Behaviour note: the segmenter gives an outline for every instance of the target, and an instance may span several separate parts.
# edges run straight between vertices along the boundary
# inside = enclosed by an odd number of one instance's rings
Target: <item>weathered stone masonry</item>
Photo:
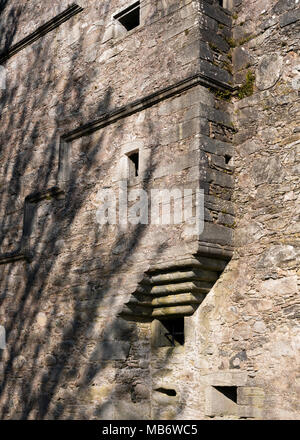
[[[112,418],[204,419],[209,418],[299,418],[299,121],[299,5],[297,1],[259,1],[170,0],[130,2],[118,0],[99,2],[85,0],[72,2],[2,1],[0,19],[1,63],[6,69],[6,89],[1,92],[0,176],[1,206],[0,281],[0,324],[6,327],[8,348],[0,351],[0,418]],[[125,230],[119,225],[100,226],[97,221],[97,193],[104,188],[116,191],[125,178],[129,189],[204,189],[205,227],[200,237],[190,234],[190,225],[131,225]],[[128,175],[130,154],[138,152],[138,177]]]

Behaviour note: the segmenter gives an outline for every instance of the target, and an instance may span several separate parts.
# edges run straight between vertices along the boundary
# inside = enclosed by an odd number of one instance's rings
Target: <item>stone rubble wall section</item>
[[[299,149],[299,93],[297,89],[299,32],[299,6],[297,1],[235,0],[231,11],[220,9],[213,0],[141,2],[142,26],[118,37],[112,29],[112,16],[128,2],[113,0],[109,2],[77,2],[82,11],[6,61],[7,89],[1,92],[0,177],[1,205],[1,255],[17,250],[27,223],[24,218],[24,202],[27,195],[46,192],[41,201],[35,200],[28,245],[31,258],[0,265],[1,324],[6,327],[7,345],[0,358],[0,418],[130,418],[190,419],[197,418],[299,418],[299,394],[297,366],[299,358]],[[97,193],[105,186],[116,190],[124,172],[122,159],[133,147],[141,149],[148,185],[187,188],[203,185],[205,192],[206,241],[223,249],[234,247],[233,259],[195,313],[185,319],[185,345],[175,348],[151,346],[151,323],[120,319],[119,313],[151,265],[198,254],[200,243],[186,237],[181,225],[163,229],[131,227],[126,233],[116,226],[100,230],[96,222]],[[207,85],[199,84],[94,132],[68,142],[70,174],[62,193],[46,193],[60,184],[61,141],[67,133],[138,99],[198,74],[208,81]],[[14,44],[69,6],[69,2],[7,2],[1,12],[2,48]],[[225,91],[245,85],[250,70],[255,76],[252,92],[238,100],[238,88],[229,102]],[[237,400],[226,397],[221,387],[229,387]],[[164,393],[165,389],[176,390],[175,397]]]

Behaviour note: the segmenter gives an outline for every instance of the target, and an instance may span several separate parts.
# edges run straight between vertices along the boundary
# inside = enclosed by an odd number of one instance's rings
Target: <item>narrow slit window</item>
[[[114,18],[115,19],[127,30],[125,31],[129,31],[135,28],[140,25],[140,2],[138,1],[121,12],[115,15]]]
[[[139,177],[139,153],[140,152],[136,151],[134,152],[133,152],[128,155],[129,169],[129,178]]]
[[[228,164],[229,164],[232,158],[232,156],[225,154],[225,163]]]

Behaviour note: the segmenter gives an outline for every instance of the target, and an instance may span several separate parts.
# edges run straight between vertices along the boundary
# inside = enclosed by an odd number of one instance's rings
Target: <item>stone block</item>
[[[219,225],[205,222],[204,226],[204,230],[200,236],[199,238],[201,242],[204,242],[217,243],[221,245],[228,245],[228,246],[232,245],[233,241],[233,230],[229,228]]]
[[[130,348],[130,343],[123,341],[104,341],[99,343],[97,347],[91,356],[93,361],[100,361],[121,360],[125,360],[128,356]]]
[[[239,387],[237,393],[237,402],[240,406],[241,405],[249,406],[253,408],[263,408],[265,397],[265,393],[263,389],[258,387]]]
[[[204,60],[211,61],[212,63],[213,59],[213,54],[210,48],[208,43],[206,42],[201,41],[199,42],[200,50],[200,58]]]
[[[282,73],[283,63],[283,57],[276,53],[271,54],[263,56],[259,64],[256,74],[256,84],[259,90],[265,90],[270,88],[274,86],[279,79]]]
[[[216,80],[222,83],[226,83],[228,84],[232,83],[233,80],[232,75],[225,70],[211,63],[205,60],[201,60],[200,65],[200,73],[213,80],[215,79]]]
[[[139,402],[135,404],[129,401],[123,400],[114,403],[114,416],[115,420],[148,420],[150,417],[150,409],[149,405],[143,405]]]
[[[251,61],[251,57],[250,54],[245,48],[241,47],[235,47],[233,51],[233,64],[236,71],[246,68]]]
[[[239,371],[225,370],[223,371],[218,371],[204,375],[202,379],[205,383],[214,386],[233,386],[242,387],[246,385],[247,381],[247,371]]]
[[[205,414],[210,417],[224,417],[229,416],[234,417],[238,416],[239,411],[237,403],[236,403],[229,398],[222,392],[215,388],[216,387],[211,386],[206,388],[205,396],[206,396]]]
[[[210,5],[204,2],[203,2],[201,6],[202,12],[215,20],[220,23],[229,27],[231,26],[231,17],[219,8],[214,5]]]
[[[234,184],[233,176],[222,172],[223,171],[217,171],[210,169],[207,172],[206,177],[208,182],[225,188],[233,188]]]
[[[294,23],[300,20],[300,8],[297,9],[293,11],[289,11],[284,14],[280,17],[280,27],[284,27]]]
[[[279,0],[272,9],[272,12],[276,14],[280,15],[294,8],[295,6],[295,0]]]
[[[201,32],[201,36],[202,40],[211,44],[211,48],[213,47],[224,53],[226,53],[229,51],[230,47],[226,40],[219,35],[215,33],[210,30],[203,30],[202,28]]]

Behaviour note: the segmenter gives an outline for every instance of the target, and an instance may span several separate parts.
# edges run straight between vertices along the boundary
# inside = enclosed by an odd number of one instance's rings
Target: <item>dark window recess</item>
[[[129,31],[140,25],[140,2],[135,3],[118,14],[115,15],[114,18],[119,21],[126,30]]]
[[[226,397],[233,401],[233,402],[237,403],[237,386],[215,386],[214,388],[221,393]]]
[[[158,388],[159,389],[155,389],[155,391],[162,393],[169,396],[176,396],[177,394],[175,390],[174,389]]]
[[[232,158],[230,155],[225,154],[225,163],[228,164],[229,164],[229,163]]]
[[[224,1],[225,0],[218,0],[219,5],[222,7],[223,7]]]
[[[166,345],[176,346],[177,345],[184,345],[184,318],[179,318],[177,319],[167,320],[161,321],[163,327],[164,327],[163,331],[163,335],[165,339]]]
[[[129,165],[129,178],[136,177],[139,175],[139,152],[133,152],[128,155]]]

